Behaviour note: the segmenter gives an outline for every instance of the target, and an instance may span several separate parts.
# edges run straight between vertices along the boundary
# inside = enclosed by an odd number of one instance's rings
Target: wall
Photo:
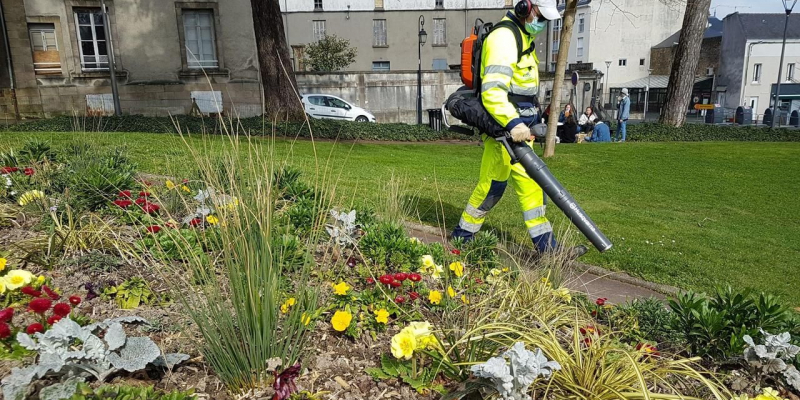
[[[720,62],[722,37],[704,39],[702,42],[696,76],[707,76],[707,68],[713,68],[717,75],[720,71]],[[676,46],[670,47],[654,48],[651,51],[650,64],[653,70],[652,75],[670,76]]]
[[[749,104],[752,98],[758,99],[758,106],[754,113],[763,114],[766,109],[770,107],[771,101],[770,93],[772,84],[777,83],[782,41],[765,41],[761,44],[756,41],[748,41],[748,47],[752,48],[750,55],[746,60],[747,66],[747,73],[744,77],[744,85],[742,93],[741,104]],[[786,82],[786,65],[790,63],[800,66],[800,40],[787,40],[785,59],[783,66],[783,82]],[[753,82],[753,72],[755,64],[762,64],[761,77],[760,82]]]
[[[374,0],[323,0],[323,11],[346,11],[349,6],[351,11],[362,11],[375,10],[378,3]],[[509,2],[506,0],[444,0],[444,9],[468,9],[491,8],[493,9],[502,8]],[[388,11],[401,10],[431,10],[435,8],[435,2],[432,0],[383,0],[383,9]],[[314,0],[279,0],[282,12],[314,12]]]
[[[590,62],[590,54],[589,49],[591,45],[591,37],[593,17],[593,12],[590,2],[585,4],[579,4],[576,14],[575,22],[573,28],[573,34],[570,41],[568,63],[577,63],[579,60],[585,63]],[[552,51],[553,47],[554,28],[553,23],[548,23],[548,30],[547,43],[547,58],[541,60],[547,65],[547,71],[554,71],[551,64],[557,62],[558,53]],[[577,39],[580,37],[584,39],[584,49],[583,56],[577,57]],[[584,17],[584,32],[579,32],[579,17],[582,13]],[[606,66],[601,62],[600,65],[595,64],[595,69],[600,69],[601,64],[603,69]],[[562,38],[560,45],[564,43]]]
[[[726,108],[735,108],[741,105],[742,85],[742,77],[744,73],[745,58],[747,50],[747,45],[742,26],[739,20],[739,15],[735,13],[727,17],[723,21],[723,34],[720,61],[720,69],[717,88],[725,87],[723,106]]]

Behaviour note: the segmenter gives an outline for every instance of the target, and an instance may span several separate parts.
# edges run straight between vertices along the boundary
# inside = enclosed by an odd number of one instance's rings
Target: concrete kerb
[[[572,263],[577,272],[587,273],[597,277],[623,283],[667,296],[672,296],[678,293],[679,289],[673,286],[658,284],[634,277],[622,272],[616,272],[608,270],[604,268],[579,262]],[[428,239],[437,239],[441,241],[446,241],[447,233],[438,228],[422,224],[410,222],[404,222],[404,225],[409,231],[422,233],[426,235]]]

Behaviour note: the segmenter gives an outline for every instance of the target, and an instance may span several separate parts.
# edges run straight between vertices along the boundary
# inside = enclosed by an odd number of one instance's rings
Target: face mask
[[[530,23],[526,23],[525,26],[527,32],[532,35],[537,35],[543,31],[544,31],[547,25],[547,21],[541,21],[538,19]]]

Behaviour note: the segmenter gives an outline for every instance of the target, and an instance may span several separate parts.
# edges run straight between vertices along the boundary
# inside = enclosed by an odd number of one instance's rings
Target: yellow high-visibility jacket
[[[509,130],[518,124],[523,122],[519,117],[516,106],[509,101],[509,94],[531,97],[538,94],[539,81],[538,60],[534,50],[522,56],[518,63],[518,51],[516,39],[514,34],[509,28],[499,28],[490,33],[484,43],[482,51],[481,72],[481,97],[483,105],[499,124]],[[517,25],[521,32],[523,53],[534,45],[534,38]],[[503,20],[513,21],[510,17],[506,16]]]

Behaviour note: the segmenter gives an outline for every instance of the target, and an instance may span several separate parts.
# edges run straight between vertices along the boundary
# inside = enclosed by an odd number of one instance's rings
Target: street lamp
[[[654,69],[648,69],[648,84],[646,90],[645,96],[644,113],[644,119],[645,123],[647,121],[647,117],[649,102],[649,93],[651,89],[650,87],[651,85],[651,78],[653,70]]]
[[[612,61],[605,61],[606,67],[607,65],[606,81],[605,86],[606,90],[609,94],[609,108],[611,104],[611,92],[609,87],[608,86],[608,82],[609,78],[608,78],[610,66],[612,63]]]
[[[419,20],[418,47],[418,64],[417,107],[417,123],[418,125],[422,124],[422,90],[421,53],[421,49],[424,45],[426,43],[427,35],[426,31],[424,29],[424,16],[420,15]]]
[[[772,113],[771,128],[775,128],[775,122],[778,117],[777,112],[779,108],[778,104],[780,97],[780,93],[782,74],[782,69],[784,61],[786,42],[789,18],[795,5],[797,4],[797,0],[794,0],[790,5],[788,0],[782,0],[785,10],[786,16],[781,55],[779,69],[778,80],[776,88],[775,98],[773,104]]]

